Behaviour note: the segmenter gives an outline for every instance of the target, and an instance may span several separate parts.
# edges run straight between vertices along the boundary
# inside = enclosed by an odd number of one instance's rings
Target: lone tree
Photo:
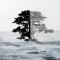
[[[45,33],[49,32],[53,32],[53,30],[48,30],[46,26],[44,26],[46,25],[41,22],[45,20],[43,19],[47,17],[45,17],[39,12],[35,11],[25,10],[26,11],[22,11],[19,15],[18,13],[18,17],[14,19],[16,20],[12,23],[15,23],[19,25],[16,29],[13,29],[13,32],[19,32],[20,36],[20,37],[17,38],[20,39],[24,39],[25,41],[29,41],[34,39],[34,33],[37,31],[42,32],[40,31],[45,31]]]

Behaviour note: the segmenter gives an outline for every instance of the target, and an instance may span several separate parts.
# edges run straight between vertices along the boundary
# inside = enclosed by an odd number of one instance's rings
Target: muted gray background
[[[19,13],[23,10],[27,10],[28,9],[34,11],[36,10],[37,11],[43,12],[41,13],[45,16],[47,16],[47,18],[45,22],[48,28],[50,28],[56,30],[60,30],[60,0],[0,0],[0,31],[13,31],[11,30],[17,26],[16,24],[12,24],[12,22],[13,22],[15,17],[17,17]]]

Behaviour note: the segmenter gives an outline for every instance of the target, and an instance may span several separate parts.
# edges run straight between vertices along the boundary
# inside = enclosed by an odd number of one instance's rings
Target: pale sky
[[[14,27],[15,29],[16,25],[17,27],[18,25],[11,23],[15,20],[13,19],[16,18],[21,11],[26,10],[36,11],[40,11],[43,15],[47,17],[47,20],[46,18],[45,23],[49,29],[60,30],[60,0],[0,0],[0,31],[12,31]]]

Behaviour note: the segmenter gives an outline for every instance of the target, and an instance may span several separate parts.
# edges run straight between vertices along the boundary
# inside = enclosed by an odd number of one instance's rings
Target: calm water
[[[60,33],[60,32],[59,33],[58,32],[56,32],[54,34],[57,33],[58,36],[54,38],[53,36],[52,38],[49,37],[48,40],[45,40],[45,42],[44,41],[42,42],[39,40],[38,41],[42,43],[32,42],[31,41],[30,42],[25,42],[23,40],[19,40],[15,38],[18,36],[17,34],[14,33],[10,33],[10,32],[0,32],[0,60],[60,60],[60,41],[59,40],[60,40],[60,37],[58,37]],[[51,36],[48,33],[47,35]],[[54,39],[57,39],[54,41]],[[49,40],[49,39],[51,39]],[[51,40],[51,42],[50,41]],[[58,38],[57,38],[58,37]],[[49,41],[48,40],[49,40]]]

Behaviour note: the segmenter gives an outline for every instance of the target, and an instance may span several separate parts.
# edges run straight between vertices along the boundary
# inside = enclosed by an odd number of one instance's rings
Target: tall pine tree
[[[30,13],[30,10],[24,10],[26,11],[22,11],[19,15],[18,13],[18,17],[14,19],[16,20],[12,23],[15,23],[19,25],[16,29],[13,29],[13,32],[20,32],[18,33],[22,36],[18,37],[20,39],[24,39],[26,41],[33,40],[34,38],[34,34],[38,29],[39,32],[44,31],[45,31],[45,33],[49,32],[53,32],[53,30],[46,29],[48,28],[45,26],[45,24],[40,23],[45,20],[43,19],[47,17],[44,17],[41,13],[36,11],[31,11]],[[36,24],[36,22],[37,22],[37,23]],[[27,38],[26,39],[26,37],[27,37]]]
[[[17,15],[20,16],[14,19],[16,20],[12,23],[15,23],[19,25],[16,29],[13,29],[13,32],[20,32],[18,33],[22,35],[18,38],[21,39],[25,39],[25,37],[27,37],[29,38],[25,40],[29,40],[30,38],[30,11],[28,10],[25,11],[23,11],[19,14]]]

